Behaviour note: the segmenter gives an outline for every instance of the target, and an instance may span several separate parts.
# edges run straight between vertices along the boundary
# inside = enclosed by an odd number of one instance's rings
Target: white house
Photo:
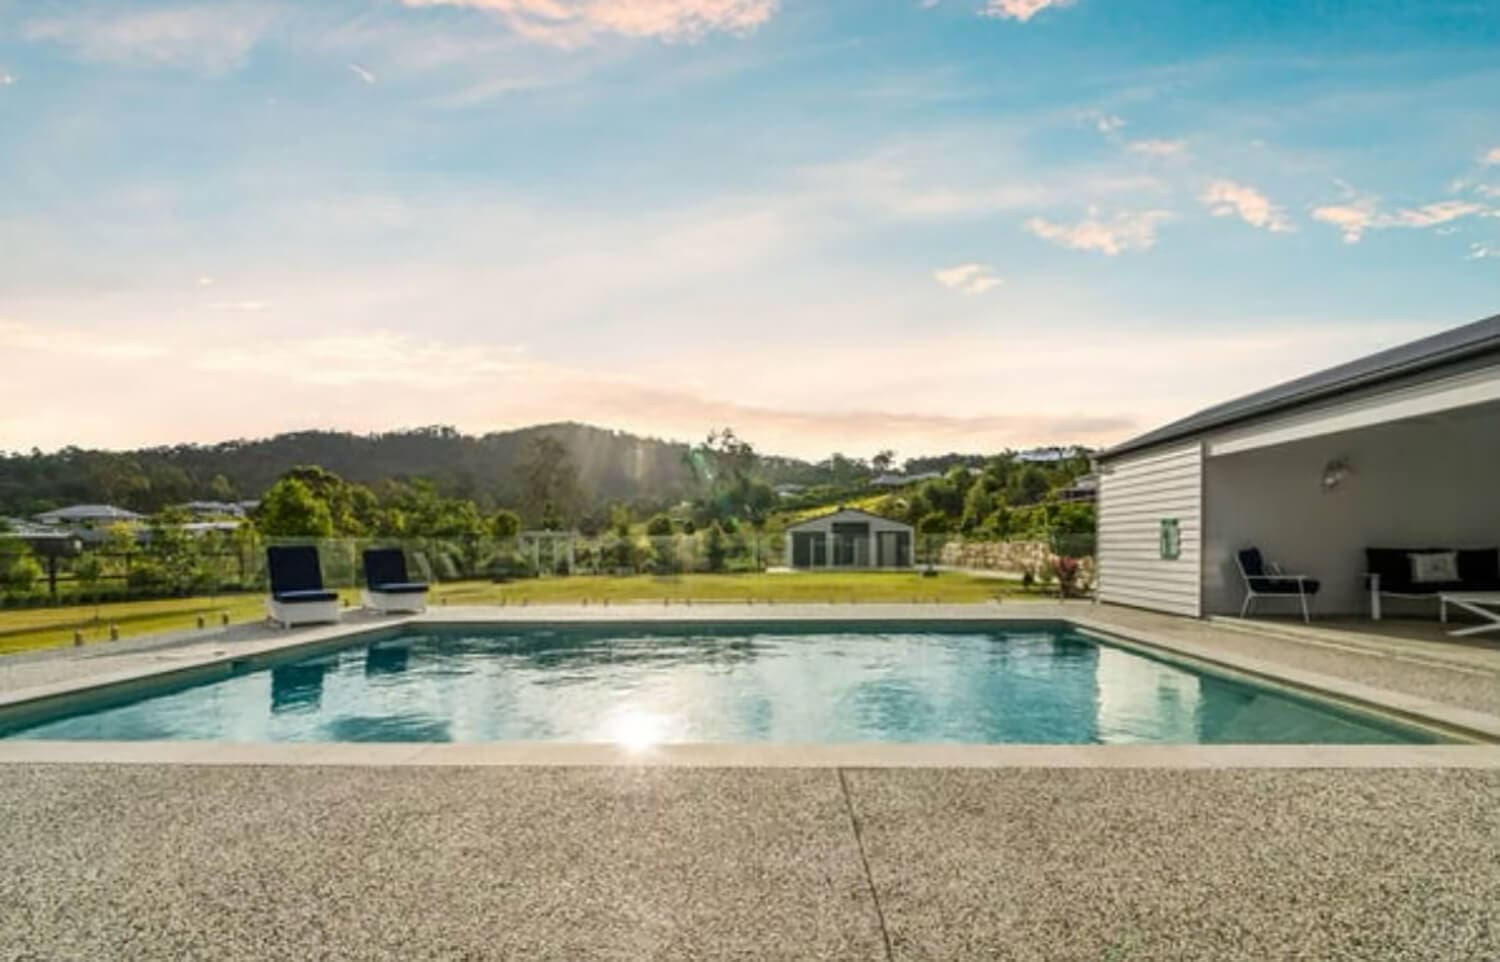
[[[786,533],[786,565],[796,569],[907,569],[913,565],[913,528],[909,525],[856,509],[841,508],[830,513],[788,526]]]
[[[1314,611],[1325,614],[1381,613],[1367,576],[1373,556],[1388,554],[1403,562],[1411,554],[1450,549],[1484,561],[1500,539],[1500,315],[1301,378],[1213,407],[1099,453],[1099,599],[1106,601],[1192,616],[1239,612],[1247,592],[1234,560],[1238,551],[1254,546],[1289,572],[1320,580]],[[1489,582],[1491,575],[1462,573],[1463,579]]]
[[[911,474],[888,473],[873,478],[869,483],[871,487],[890,488],[900,488],[926,481],[939,479],[943,476],[941,472],[930,471]]]

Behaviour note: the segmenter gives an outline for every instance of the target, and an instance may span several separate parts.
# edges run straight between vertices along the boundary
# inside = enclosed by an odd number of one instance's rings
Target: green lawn
[[[916,573],[789,573],[659,576],[586,576],[534,579],[498,584],[483,581],[457,582],[434,587],[434,605],[518,604],[691,601],[854,603],[859,602],[927,602],[972,603],[988,601],[1000,596],[1027,596],[1017,583],[947,572],[928,578]],[[201,615],[212,626],[227,614],[233,624],[263,619],[265,602],[261,595],[247,594],[73,606],[57,608],[0,611],[0,654],[73,644],[74,630],[82,631],[86,643],[106,641],[112,624],[118,627],[121,638],[192,629]],[[348,604],[357,604],[358,591],[346,589],[341,592]]]

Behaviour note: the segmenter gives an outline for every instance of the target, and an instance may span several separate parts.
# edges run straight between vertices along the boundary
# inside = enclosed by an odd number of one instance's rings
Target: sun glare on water
[[[647,749],[661,743],[666,736],[670,720],[667,716],[654,712],[632,709],[615,716],[610,722],[608,728],[609,740],[632,750],[639,751]]]

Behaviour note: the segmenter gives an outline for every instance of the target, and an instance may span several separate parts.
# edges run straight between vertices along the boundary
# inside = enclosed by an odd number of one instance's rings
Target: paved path
[[[327,959],[898,960],[1492,960],[1500,956],[1500,771],[842,770],[296,768],[10,765],[0,777],[0,959],[153,960]]]

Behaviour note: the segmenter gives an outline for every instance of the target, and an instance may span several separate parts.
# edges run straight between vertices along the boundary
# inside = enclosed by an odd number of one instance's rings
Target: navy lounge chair
[[[366,608],[384,613],[419,613],[425,611],[429,589],[427,584],[410,580],[403,552],[400,548],[368,549],[363,554],[366,581],[363,602]]]
[[[266,549],[271,593],[267,603],[268,616],[273,621],[288,627],[299,624],[338,622],[341,613],[337,592],[326,590],[323,583],[317,549],[310,546],[279,546]]]
[[[1236,553],[1236,564],[1245,583],[1246,594],[1240,615],[1243,619],[1249,614],[1255,601],[1260,598],[1297,598],[1300,602],[1304,622],[1310,622],[1309,599],[1317,594],[1320,588],[1319,580],[1303,575],[1284,574],[1277,564],[1265,561],[1259,549],[1252,547]]]

